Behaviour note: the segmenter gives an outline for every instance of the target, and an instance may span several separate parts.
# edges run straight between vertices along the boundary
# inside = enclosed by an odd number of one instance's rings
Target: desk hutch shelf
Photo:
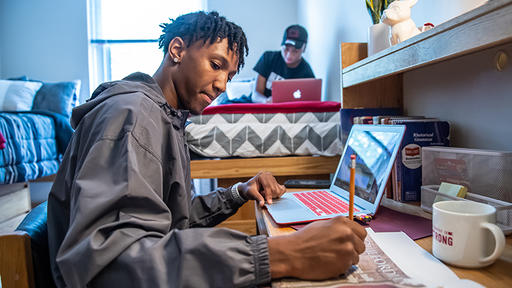
[[[403,107],[402,73],[500,45],[512,42],[512,0],[492,0],[474,10],[452,19],[414,37],[368,57],[366,53],[366,43],[342,43],[341,50],[342,74],[341,72],[342,102],[342,108],[366,107],[370,108],[387,107]]]

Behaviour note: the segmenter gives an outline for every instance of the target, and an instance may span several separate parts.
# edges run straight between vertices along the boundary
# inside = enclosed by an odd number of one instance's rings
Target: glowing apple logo
[[[293,93],[293,97],[296,99],[300,99],[301,97],[301,92],[299,89],[294,92]]]

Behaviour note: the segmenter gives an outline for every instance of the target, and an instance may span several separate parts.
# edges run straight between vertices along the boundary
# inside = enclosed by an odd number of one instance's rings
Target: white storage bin
[[[512,203],[494,199],[484,196],[468,192],[466,195],[466,198],[462,198],[438,192],[439,185],[425,185],[421,187],[421,205],[422,209],[428,212],[432,213],[432,206],[437,195],[438,196],[442,196],[448,199],[444,200],[449,200],[472,201],[484,203],[494,206],[496,209],[496,223],[503,231],[507,235],[512,233]]]
[[[462,185],[468,188],[472,193],[508,202],[512,202],[512,152],[508,152],[488,150],[432,146],[434,147],[423,147],[422,152],[422,185],[438,185],[442,182],[445,182]]]

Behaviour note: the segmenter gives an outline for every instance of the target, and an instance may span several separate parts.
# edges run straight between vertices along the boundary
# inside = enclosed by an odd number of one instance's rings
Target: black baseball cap
[[[291,45],[298,49],[302,48],[305,43],[307,43],[308,34],[305,28],[299,25],[291,25],[286,29],[284,33],[283,38],[281,45]]]

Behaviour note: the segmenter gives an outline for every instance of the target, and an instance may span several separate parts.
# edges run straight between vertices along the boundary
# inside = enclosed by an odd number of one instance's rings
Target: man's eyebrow
[[[219,53],[212,53],[212,57],[222,61],[224,65],[225,64],[228,62],[228,61],[226,57]]]

